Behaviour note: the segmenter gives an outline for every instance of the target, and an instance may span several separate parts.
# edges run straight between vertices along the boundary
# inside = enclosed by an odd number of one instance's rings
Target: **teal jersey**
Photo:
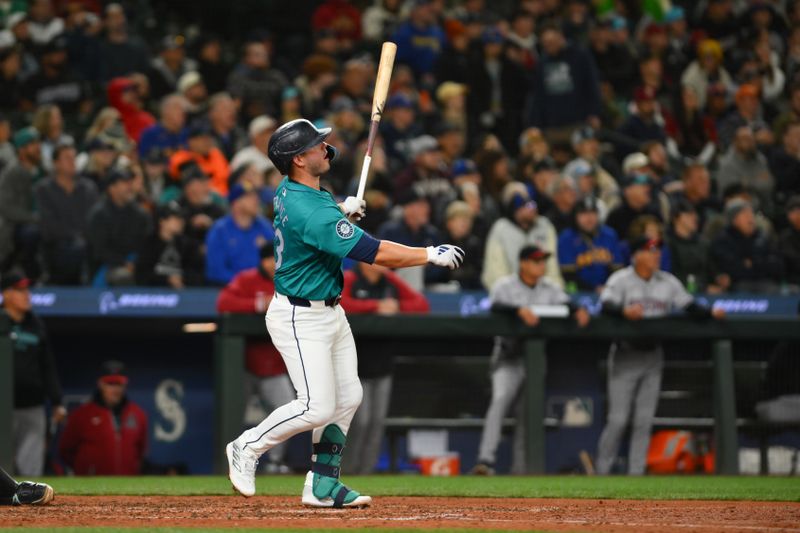
[[[274,281],[277,292],[284,295],[314,300],[325,300],[339,295],[343,287],[342,260],[355,246],[363,235],[363,230],[348,221],[330,193],[324,190],[317,190],[290,180],[285,176],[276,191],[274,199],[274,241],[276,268]]]

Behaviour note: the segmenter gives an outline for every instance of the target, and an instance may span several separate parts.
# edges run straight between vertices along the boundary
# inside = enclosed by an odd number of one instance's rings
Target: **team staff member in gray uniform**
[[[330,193],[320,188],[320,176],[328,172],[337,151],[325,142],[331,132],[330,128],[318,129],[307,120],[297,119],[282,125],[271,137],[267,153],[277,169],[286,175],[275,192],[275,294],[267,310],[266,323],[273,344],[280,352],[297,395],[296,399],[276,409],[257,426],[246,431],[226,446],[230,479],[235,489],[246,497],[255,495],[255,471],[259,456],[297,433],[312,430],[313,456],[303,491],[302,504],[315,507],[358,507],[371,505],[371,498],[344,486],[338,478],[348,430],[363,393],[357,370],[358,363],[355,342],[348,322],[340,303],[343,286],[342,260],[346,257],[391,268],[421,266],[429,263],[453,269],[461,265],[464,255],[460,247],[445,245],[415,248],[373,238],[351,222],[365,216],[366,202],[350,196],[338,206]]]
[[[486,416],[479,449],[478,463],[473,470],[474,475],[493,475],[497,449],[500,439],[503,418],[514,403],[518,415],[514,438],[512,473],[524,473],[525,420],[521,409],[520,392],[526,377],[524,363],[521,357],[522,344],[519,338],[497,336],[495,342],[491,363],[492,398]],[[589,321],[589,314],[587,310],[572,303],[568,294],[556,284],[545,277],[547,261],[551,254],[534,245],[522,247],[519,253],[519,273],[500,278],[494,285],[491,292],[492,312],[515,316],[531,328],[539,324],[540,319],[530,307],[534,305],[566,305],[579,326],[584,327]]]
[[[628,474],[639,475],[644,474],[652,424],[658,402],[663,366],[663,347],[658,341],[616,341],[610,348],[608,370],[608,419],[598,445],[596,469],[599,474],[609,474],[616,458],[620,442],[634,408],[628,467]],[[696,303],[677,278],[670,273],[659,270],[662,243],[658,240],[641,237],[632,243],[632,265],[613,274],[609,279],[600,297],[604,314],[634,321],[664,317],[675,312],[682,312],[697,318],[722,318],[725,312],[720,308],[710,309]]]

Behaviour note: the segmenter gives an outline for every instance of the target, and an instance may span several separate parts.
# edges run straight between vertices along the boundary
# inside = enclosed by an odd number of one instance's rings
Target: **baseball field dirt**
[[[84,527],[180,528],[237,529],[244,528],[292,528],[313,530],[346,528],[439,529],[637,532],[662,531],[724,532],[780,531],[800,532],[800,503],[785,502],[681,501],[565,499],[401,497],[377,497],[373,507],[367,509],[325,510],[302,508],[297,497],[262,496],[247,499],[231,496],[60,496],[52,505],[41,508],[6,508],[0,517],[2,527],[42,528],[46,529]]]

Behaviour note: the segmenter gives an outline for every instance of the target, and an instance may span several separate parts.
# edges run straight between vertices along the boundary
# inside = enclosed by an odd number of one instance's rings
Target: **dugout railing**
[[[604,317],[595,319],[584,329],[579,328],[569,319],[543,319],[536,328],[528,328],[500,317],[488,316],[404,315],[389,317],[369,315],[352,315],[349,320],[357,342],[359,338],[381,339],[387,345],[412,339],[443,344],[455,339],[459,342],[490,338],[496,335],[514,335],[524,339],[525,362],[528,375],[525,397],[526,407],[530,422],[527,426],[527,463],[530,474],[545,473],[545,410],[546,342],[550,340],[595,340],[608,341],[616,339],[702,340],[711,342],[713,421],[716,473],[729,475],[738,473],[738,449],[737,418],[732,341],[761,340],[800,340],[800,321],[793,318],[752,318],[732,317],[719,321],[693,321],[686,318],[671,318],[639,321],[635,323]],[[263,317],[247,315],[225,315],[220,318],[220,325],[215,348],[215,387],[216,391],[215,436],[215,469],[219,472],[225,470],[221,460],[224,445],[241,430],[241,416],[245,401],[243,392],[245,339],[249,336],[263,336],[265,332]]]

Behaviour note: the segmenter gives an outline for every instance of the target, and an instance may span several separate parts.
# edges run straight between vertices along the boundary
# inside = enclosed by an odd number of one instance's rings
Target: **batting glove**
[[[435,265],[450,268],[451,270],[459,267],[462,263],[465,255],[463,250],[455,245],[445,244],[434,247],[433,245],[426,248],[427,254],[427,261]]]
[[[366,201],[353,196],[348,196],[342,204],[343,211],[346,217],[352,218],[357,222],[366,216]]]

